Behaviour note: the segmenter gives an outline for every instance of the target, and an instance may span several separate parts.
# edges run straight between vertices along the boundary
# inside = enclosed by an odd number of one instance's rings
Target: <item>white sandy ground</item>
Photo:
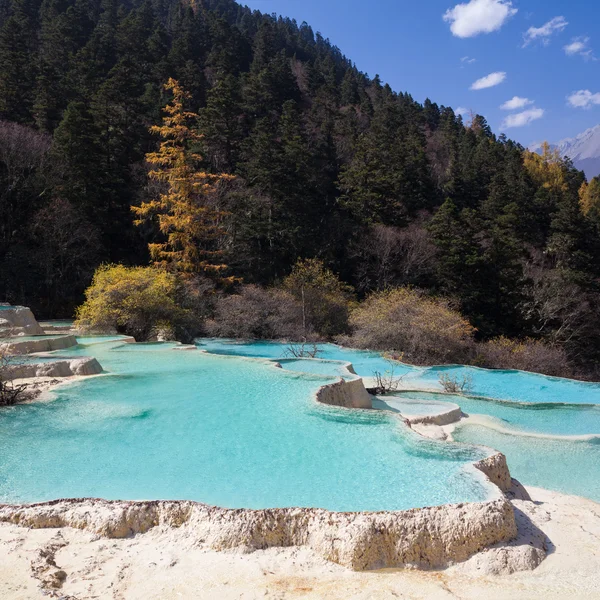
[[[177,529],[156,530],[128,539],[106,539],[75,529],[28,529],[0,523],[0,599],[21,600],[54,597],[69,600],[107,599],[130,600],[207,599],[213,600],[286,599],[299,598],[337,600],[359,599],[372,600],[399,598],[428,600],[459,598],[463,600],[526,599],[600,599],[600,503],[535,488],[527,488],[534,501],[512,500],[516,510],[522,511],[519,541],[480,553],[465,563],[440,571],[394,570],[355,572],[326,561],[304,548],[277,548],[245,554],[212,551],[184,543]],[[534,570],[506,573],[505,555],[522,544],[541,544],[548,548],[548,557]],[[52,581],[63,580],[62,588],[54,590],[45,581],[49,572],[54,573]]]

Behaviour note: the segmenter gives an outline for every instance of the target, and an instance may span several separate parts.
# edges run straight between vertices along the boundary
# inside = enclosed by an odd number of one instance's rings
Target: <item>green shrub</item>
[[[325,267],[322,262],[316,259],[298,260],[291,273],[284,281],[282,287],[296,298],[302,307],[303,327],[306,335],[312,331],[327,338],[347,332],[349,325],[348,321],[350,308],[353,301],[353,289],[342,281],[330,270]]]

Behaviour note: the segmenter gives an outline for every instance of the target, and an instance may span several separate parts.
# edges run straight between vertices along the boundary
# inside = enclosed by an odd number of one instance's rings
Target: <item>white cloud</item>
[[[557,16],[552,19],[540,27],[531,27],[524,33],[524,42],[523,47],[527,46],[530,43],[537,40],[541,40],[543,44],[547,45],[549,43],[549,39],[554,33],[563,31],[566,27],[568,23],[563,16]]]
[[[533,104],[533,101],[527,98],[523,98],[518,96],[514,96],[511,100],[506,101],[505,103],[500,106],[500,109],[505,110],[517,110],[529,105]]]
[[[453,35],[460,38],[473,37],[482,33],[490,33],[499,29],[512,16],[517,13],[517,9],[513,8],[511,0],[470,0],[469,2],[458,4],[452,8],[447,10],[443,17],[444,21],[451,23],[450,28]]]
[[[578,108],[583,108],[585,109],[590,108],[594,105],[600,105],[600,92],[596,93],[593,93],[589,90],[580,90],[573,93],[567,97],[568,104],[573,107]]]
[[[570,44],[565,45],[563,48],[566,54],[570,56],[580,55],[588,59],[593,58],[592,54],[592,50],[588,47],[589,37],[577,37],[572,40]]]
[[[467,108],[460,106],[454,110],[455,114],[463,116],[468,115],[470,112],[471,111]]]
[[[464,63],[468,64],[472,64],[477,61],[476,60],[475,58],[472,58],[468,56],[465,56],[461,58],[461,62]]]
[[[527,125],[536,120],[542,118],[545,112],[544,109],[536,108],[532,108],[521,112],[513,114],[507,116],[501,125],[501,129],[504,129],[520,127]]]
[[[484,77],[479,79],[472,84],[470,88],[472,90],[479,90],[489,88],[498,85],[503,82],[506,78],[506,72],[494,72]]]

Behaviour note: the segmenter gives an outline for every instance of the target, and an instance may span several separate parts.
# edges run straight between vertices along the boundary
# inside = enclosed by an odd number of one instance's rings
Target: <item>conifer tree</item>
[[[160,136],[162,140],[158,151],[146,154],[146,160],[155,167],[148,173],[150,178],[165,186],[159,198],[132,207],[138,225],[153,217],[157,217],[158,227],[163,240],[149,244],[150,257],[154,265],[185,274],[205,274],[227,283],[233,280],[222,275],[227,267],[222,261],[222,252],[217,242],[226,234],[223,221],[226,213],[217,206],[211,196],[219,182],[229,180],[233,176],[222,174],[209,174],[201,169],[202,157],[197,150],[202,137],[192,126],[199,116],[185,109],[184,105],[191,97],[176,80],[170,78],[164,87],[174,95],[172,101],[166,105],[162,125],[152,126],[149,131]]]
[[[12,7],[11,15],[5,22],[0,31],[0,118],[7,119],[23,123],[30,123],[32,119],[33,97],[36,73],[34,55],[37,44],[37,8],[34,0],[15,0]]]

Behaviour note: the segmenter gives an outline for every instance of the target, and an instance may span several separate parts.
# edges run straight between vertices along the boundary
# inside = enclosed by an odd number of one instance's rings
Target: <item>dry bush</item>
[[[383,351],[402,351],[407,362],[420,364],[466,363],[472,355],[474,328],[456,311],[450,308],[446,302],[440,299],[428,297],[419,291],[409,288],[399,288],[373,294],[352,312],[350,321],[353,329],[353,334],[339,341],[355,347]]]
[[[562,347],[546,343],[540,340],[529,339],[521,340],[513,340],[501,337],[478,345],[478,353],[477,362],[483,366],[493,368],[513,369],[543,373],[547,375],[569,377],[574,375],[568,362],[566,353]]]
[[[395,227],[378,224],[371,227],[367,235],[354,245],[353,249],[356,262],[356,271],[357,287],[360,291],[383,290],[395,286],[404,285],[417,282],[431,272],[436,250],[422,221],[417,221],[404,228]]]
[[[383,395],[395,392],[399,389],[402,382],[403,377],[395,375],[396,364],[394,360],[387,359],[390,367],[383,372],[378,371],[374,371],[373,375],[376,381],[375,392],[376,395]]]
[[[300,358],[308,358],[312,359],[316,358],[320,352],[318,345],[314,342],[310,343],[305,340],[303,340],[297,343],[290,343],[285,352],[285,357]]]
[[[13,405],[27,398],[27,385],[23,384],[15,384],[8,374],[9,367],[14,365],[14,355],[8,351],[5,339],[0,335],[0,407]]]
[[[254,285],[247,285],[242,287],[239,294],[223,296],[217,300],[213,317],[205,323],[206,334],[218,337],[224,337],[242,339],[284,339],[300,340],[306,337],[304,334],[301,304],[288,292],[276,289],[264,289]]]
[[[441,374],[438,379],[445,392],[453,394],[470,394],[473,390],[473,380],[470,374],[459,376],[457,375]]]

